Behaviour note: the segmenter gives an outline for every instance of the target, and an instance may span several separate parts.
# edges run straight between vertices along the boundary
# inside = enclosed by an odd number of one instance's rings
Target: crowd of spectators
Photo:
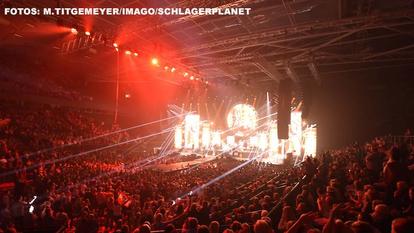
[[[120,128],[108,124],[103,121],[96,120],[93,113],[69,108],[45,105],[35,105],[22,102],[1,102],[0,107],[0,173],[12,170],[21,169],[46,161],[63,157],[78,150],[85,150],[94,146],[99,145],[118,142],[129,138],[125,132],[91,141],[85,141],[85,139],[117,130]],[[73,146],[67,148],[63,148],[68,144]],[[46,148],[56,148],[52,150],[43,150]]]
[[[39,72],[39,67],[37,66],[31,69],[26,65],[26,63],[18,62],[18,64],[0,65],[0,90],[2,94],[16,95],[23,94],[33,97],[46,97],[65,100],[76,101],[85,101],[89,102],[93,101],[93,97],[82,95],[80,92],[67,88],[67,83],[64,85],[56,83],[50,76],[44,74],[50,74],[50,70],[47,68],[43,68],[44,73]],[[4,58],[9,56],[3,56],[5,57],[0,59],[0,63],[4,63]],[[63,81],[62,76],[54,80]],[[25,64],[24,67],[25,72],[21,73],[22,68],[23,70],[22,64]]]
[[[159,154],[140,153],[133,150],[133,145],[124,145],[80,156],[70,156],[90,149],[112,144],[132,138],[125,132],[89,141],[85,139],[112,132],[118,128],[102,123],[94,116],[84,111],[60,107],[7,104],[2,102],[0,122],[0,197],[0,232],[77,232],[81,233],[98,232],[142,233],[159,232],[171,233],[180,231],[184,233],[266,233],[339,232],[360,233],[364,232],[399,233],[412,232],[414,228],[414,190],[412,169],[414,164],[412,145],[408,143],[392,144],[380,138],[363,145],[357,144],[338,150],[326,152],[313,158],[306,158],[300,166],[274,165],[255,161],[247,162],[224,157],[174,171],[151,170],[148,165],[158,161],[169,164],[184,160],[172,155],[165,157]],[[44,148],[56,148],[51,151]]]
[[[280,219],[278,223],[277,230],[281,232],[293,233],[302,232],[321,232],[325,233],[334,232],[375,232],[382,233],[391,232],[395,233],[412,232],[414,228],[413,209],[414,200],[413,167],[414,162],[412,145],[408,143],[395,144],[387,143],[383,138],[377,138],[371,142],[363,145],[355,145],[342,149],[323,154],[316,159],[309,159],[305,161],[304,167],[308,176],[301,185],[298,193],[289,204],[284,202]]]

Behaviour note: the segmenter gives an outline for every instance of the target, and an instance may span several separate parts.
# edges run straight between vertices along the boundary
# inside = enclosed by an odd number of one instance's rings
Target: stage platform
[[[207,156],[202,158],[201,158],[190,161],[173,163],[165,164],[156,164],[149,166],[148,165],[148,169],[151,169],[160,171],[165,172],[169,172],[181,170],[185,169],[204,163],[214,160],[216,157],[211,156]]]

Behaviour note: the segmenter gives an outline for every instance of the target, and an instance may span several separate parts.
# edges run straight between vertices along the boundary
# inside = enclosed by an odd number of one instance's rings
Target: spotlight
[[[210,82],[206,81],[205,80],[205,84],[208,84]]]
[[[138,55],[137,51],[136,53],[135,51],[134,56],[137,57]]]
[[[184,77],[187,77],[188,75],[188,73],[186,71],[184,74]]]
[[[171,72],[175,72],[176,68],[174,67],[172,67],[171,70]]]
[[[131,51],[127,50],[125,52],[126,55],[131,55]]]
[[[85,35],[88,36],[92,35],[91,34],[89,31],[85,31]]]
[[[126,99],[130,98],[132,96],[128,93],[126,93],[125,96]]]
[[[118,52],[119,52],[119,49],[117,48],[114,49]]]
[[[118,44],[117,43],[113,43],[113,46],[116,48],[118,48]]]
[[[195,78],[196,81],[199,81],[199,78]]]
[[[159,62],[157,58],[152,58],[151,60],[151,64],[155,66],[158,66]]]
[[[76,28],[71,28],[71,33],[76,34],[74,35],[78,34],[78,32]]]
[[[194,80],[194,77],[192,76],[191,75],[190,80]]]
[[[169,68],[170,67],[166,66],[163,68],[167,71]]]

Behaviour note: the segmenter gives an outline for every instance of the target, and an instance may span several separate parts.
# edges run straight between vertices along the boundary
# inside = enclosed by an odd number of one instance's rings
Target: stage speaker
[[[312,91],[312,83],[307,82],[309,83],[303,83],[302,86],[302,118],[305,119],[308,117],[312,103],[313,98]]]
[[[277,120],[278,138],[281,139],[288,139],[289,137],[289,133],[290,115],[291,111],[292,89],[292,83],[290,79],[282,79],[279,85],[279,94],[278,109]]]

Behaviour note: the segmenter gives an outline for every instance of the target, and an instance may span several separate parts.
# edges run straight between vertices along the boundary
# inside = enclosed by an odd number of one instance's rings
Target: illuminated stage
[[[273,120],[275,114],[262,114],[265,116],[260,116],[253,106],[245,104],[237,104],[232,107],[227,115],[227,129],[219,129],[213,128],[214,123],[207,120],[202,120],[199,114],[191,113],[186,115],[180,124],[175,126],[174,145],[176,151],[183,155],[195,153],[203,155],[207,157],[215,157],[224,155],[231,156],[238,159],[250,159],[254,158],[260,161],[281,164],[291,153],[293,162],[297,163],[302,161],[307,156],[313,156],[316,154],[317,132],[316,125],[308,125],[303,122],[301,111],[293,110],[291,113],[291,120],[289,126],[289,139],[278,139],[277,121]]]

